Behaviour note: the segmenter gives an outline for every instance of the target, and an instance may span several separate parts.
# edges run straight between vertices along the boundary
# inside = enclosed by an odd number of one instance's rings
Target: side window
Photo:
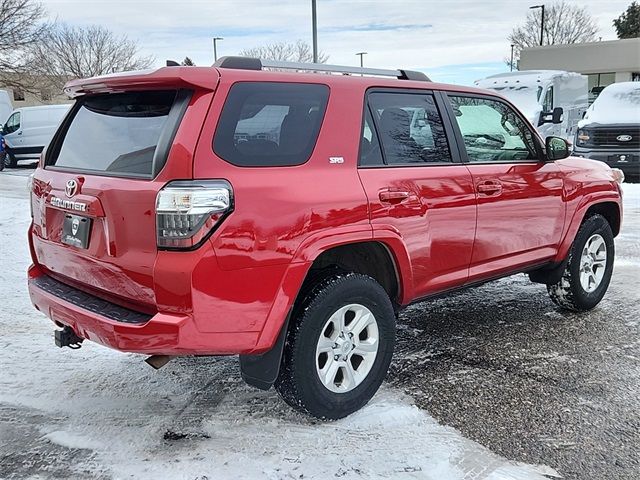
[[[375,129],[370,110],[367,108],[364,122],[360,146],[359,161],[359,165],[365,166],[370,165],[381,165],[383,162],[379,141]]]
[[[15,112],[8,118],[2,133],[8,134],[12,133],[16,131],[20,128],[20,112]]]
[[[213,148],[216,154],[229,163],[239,166],[290,166],[304,164],[311,155],[317,139],[329,96],[329,89],[326,85],[309,84],[258,82],[239,82],[232,87],[225,102],[213,140]]]
[[[551,112],[553,109],[553,86],[549,86],[546,92],[545,97],[543,103],[543,112]]]
[[[379,92],[368,95],[368,101],[376,123],[383,151],[385,163],[389,165],[404,164],[417,164],[451,162],[452,160],[442,120],[432,95],[417,93],[386,93]]]
[[[509,105],[502,102],[484,98],[449,95],[456,120],[462,134],[470,162],[505,162],[538,160],[533,133]]]

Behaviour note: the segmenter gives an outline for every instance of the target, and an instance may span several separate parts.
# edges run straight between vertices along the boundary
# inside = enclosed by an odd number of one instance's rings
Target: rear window
[[[249,82],[240,82],[232,87],[226,101],[214,136],[213,147],[216,154],[233,165],[250,167],[259,166],[289,166],[303,164],[308,160],[316,143],[329,95],[329,89],[326,85],[289,83]]]
[[[154,157],[162,132],[167,126],[167,119],[176,98],[176,91],[149,91],[111,94],[87,97],[78,101],[72,121],[68,127],[59,150],[49,164],[70,169],[103,172],[116,175],[151,176],[153,172]]]

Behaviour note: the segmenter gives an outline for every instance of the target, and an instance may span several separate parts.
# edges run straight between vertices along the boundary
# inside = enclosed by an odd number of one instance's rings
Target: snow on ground
[[[26,290],[28,204],[24,176],[0,175],[0,390],[0,478],[174,478],[178,479],[258,478],[277,479],[300,478],[387,478],[517,480],[558,477],[551,468],[514,463],[498,456],[449,427],[441,425],[397,391],[384,387],[367,407],[346,419],[331,423],[319,422],[291,411],[274,393],[257,391],[241,383],[236,358],[178,358],[157,373],[143,363],[141,355],[123,354],[86,342],[81,350],[57,349],[53,343],[53,325],[31,307]],[[640,185],[626,185],[626,201],[640,204]]]

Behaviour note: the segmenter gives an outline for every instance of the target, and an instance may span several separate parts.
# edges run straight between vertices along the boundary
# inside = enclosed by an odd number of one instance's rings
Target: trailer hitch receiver
[[[66,346],[72,349],[79,349],[84,339],[80,337],[78,337],[72,328],[66,325],[62,330],[55,330],[55,345],[61,348]]]

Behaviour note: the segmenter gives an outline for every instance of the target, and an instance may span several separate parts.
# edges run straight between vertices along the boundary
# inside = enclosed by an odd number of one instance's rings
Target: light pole
[[[313,57],[313,63],[318,63],[318,55],[317,34],[317,19],[316,4],[316,0],[312,0],[312,35]]]
[[[367,54],[367,52],[359,52],[354,55],[359,56],[360,56],[360,67],[363,68],[363,56]]]
[[[544,25],[545,13],[545,8],[544,4],[540,4],[542,5],[535,5],[530,7],[530,9],[535,9],[540,8],[541,10],[541,20],[540,39],[540,46],[544,45],[543,44]]]
[[[214,62],[218,61],[217,60],[217,41],[219,41],[223,40],[223,37],[214,37],[213,40],[214,59]]]
[[[511,44],[511,52],[510,67],[510,71],[513,71],[514,52],[514,44]]]

